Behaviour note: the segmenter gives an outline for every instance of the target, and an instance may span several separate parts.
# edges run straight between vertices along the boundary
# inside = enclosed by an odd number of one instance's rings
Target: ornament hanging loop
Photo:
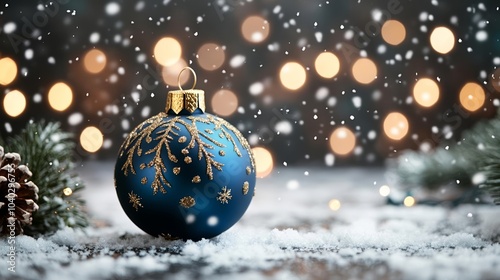
[[[183,109],[188,113],[192,114],[198,109],[202,114],[205,110],[205,106],[204,91],[199,89],[195,89],[197,81],[197,76],[194,70],[190,67],[185,67],[179,72],[178,77],[178,84],[179,90],[173,90],[168,92],[166,106],[166,112],[172,111],[175,114],[179,114]],[[189,70],[193,75],[194,81],[191,89],[183,89],[181,85],[181,80],[183,72]]]
[[[184,92],[184,90],[181,85],[181,76],[185,70],[188,70],[193,74],[194,80],[193,84],[191,88],[192,91],[195,87],[197,82],[197,76],[195,71],[190,67],[184,67],[179,73],[177,80],[178,82],[178,86],[181,91]]]

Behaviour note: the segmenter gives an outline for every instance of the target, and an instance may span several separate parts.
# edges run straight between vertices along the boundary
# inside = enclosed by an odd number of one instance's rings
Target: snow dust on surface
[[[9,272],[7,261],[0,262],[0,278],[5,279],[233,279],[327,279],[496,279],[500,273],[500,257],[498,207],[487,205],[464,205],[453,209],[441,207],[422,206],[406,207],[388,206],[378,192],[378,186],[384,182],[384,169],[308,169],[288,168],[279,170],[266,179],[260,179],[257,184],[257,195],[242,220],[228,231],[213,239],[196,242],[168,241],[147,235],[130,222],[119,205],[113,186],[112,163],[88,163],[79,171],[88,184],[84,194],[94,225],[85,232],[64,229],[52,236],[36,238],[22,236],[16,237],[16,273]],[[5,239],[0,242],[0,253],[6,261],[10,246]],[[335,211],[328,206],[334,198],[342,205]]]

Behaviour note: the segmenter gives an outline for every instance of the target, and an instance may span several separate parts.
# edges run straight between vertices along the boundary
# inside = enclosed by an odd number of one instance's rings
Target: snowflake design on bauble
[[[218,195],[217,200],[221,202],[223,204],[228,204],[228,202],[231,198],[232,200],[231,189],[229,189],[225,186],[224,186],[221,191],[222,192],[218,192]]]

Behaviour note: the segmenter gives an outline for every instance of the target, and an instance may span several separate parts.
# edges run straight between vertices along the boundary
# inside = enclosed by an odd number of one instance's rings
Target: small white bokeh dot
[[[212,216],[208,218],[207,223],[210,226],[216,226],[218,223],[218,218],[216,216]]]
[[[191,224],[195,222],[196,218],[196,216],[192,214],[188,214],[190,215],[187,215],[186,219],[186,223],[189,224]]]

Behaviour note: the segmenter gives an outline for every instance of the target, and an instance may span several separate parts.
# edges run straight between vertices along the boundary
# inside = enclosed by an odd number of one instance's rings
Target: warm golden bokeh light
[[[12,117],[16,117],[23,113],[26,107],[26,99],[23,93],[17,90],[15,90],[8,92],[5,96],[3,102],[3,106],[5,111],[8,115]]]
[[[73,98],[73,93],[70,87],[66,84],[62,82],[58,82],[51,87],[48,94],[48,100],[50,105],[54,110],[59,111],[63,111],[67,109],[71,105]]]
[[[243,36],[248,42],[255,43],[260,43],[264,41],[268,36],[270,32],[270,27],[269,22],[265,19],[259,16],[248,16],[243,22],[241,27],[241,31]]]
[[[8,57],[7,57],[0,59],[0,84],[3,85],[7,85],[11,83],[16,78],[17,74],[17,65],[14,60]]]
[[[182,53],[182,48],[180,44],[176,39],[169,37],[164,37],[158,41],[155,45],[153,53],[157,62],[163,66],[171,66],[175,64],[181,57]]]
[[[383,126],[385,134],[391,139],[395,140],[399,140],[406,136],[408,132],[409,128],[409,124],[407,118],[402,114],[397,112],[393,112],[388,114],[384,121]]]
[[[413,96],[416,102],[420,105],[424,107],[430,107],[435,104],[438,100],[440,95],[440,91],[437,83],[429,78],[422,78],[417,81],[414,86],[413,91]]]
[[[337,155],[347,155],[352,152],[356,144],[356,137],[350,129],[346,127],[340,127],[335,129],[330,136],[329,141],[330,147],[333,152]]]
[[[459,97],[461,105],[467,110],[472,112],[477,110],[483,106],[486,97],[483,89],[478,83],[469,82],[462,87]]]
[[[206,70],[211,71],[216,70],[224,64],[225,60],[225,53],[224,49],[220,46],[214,43],[206,43],[199,48],[197,54],[198,62],[201,67]]]
[[[102,147],[104,140],[103,135],[100,130],[96,127],[92,126],[88,126],[90,127],[87,127],[81,132],[80,137],[80,143],[83,149],[91,153],[93,153],[97,151]]]
[[[377,75],[377,68],[375,64],[371,59],[365,58],[360,58],[353,64],[352,69],[352,74],[355,80],[360,83],[363,84],[368,84],[372,82],[376,79]]]
[[[215,114],[222,116],[228,116],[232,114],[237,110],[238,106],[238,99],[235,93],[229,90],[222,89],[213,94],[211,101],[212,109]]]
[[[283,86],[291,90],[296,90],[300,88],[305,84],[306,80],[306,71],[302,65],[296,62],[287,62],[282,66],[279,74],[280,80]]]
[[[416,202],[414,198],[415,197],[410,196],[406,196],[403,202],[403,203],[406,207],[410,207],[414,206]]]
[[[67,187],[63,189],[63,193],[65,196],[69,196],[72,195],[73,192],[71,188]]]
[[[274,165],[273,158],[271,154],[267,149],[260,147],[256,147],[251,149],[254,156],[256,165],[256,176],[259,178],[263,178],[267,176],[272,172]]]
[[[446,27],[440,26],[441,27],[436,27],[432,32],[430,36],[430,42],[433,49],[437,52],[442,54],[446,54],[452,50],[455,44],[455,37],[453,33],[450,29]]]
[[[162,77],[165,83],[171,86],[177,87],[178,85],[178,80],[179,74],[183,68],[184,69],[187,65],[187,64],[185,60],[181,58],[176,63],[172,65],[167,67],[163,67],[162,72]],[[189,79],[190,75],[181,75],[180,77],[180,81],[181,87],[185,85]]]
[[[384,197],[387,197],[390,193],[390,187],[386,185],[384,185],[379,188],[379,194]]]
[[[87,71],[91,73],[95,74],[100,72],[105,68],[107,60],[106,55],[101,51],[97,49],[92,49],[85,54],[84,61],[84,66]]]
[[[341,202],[337,199],[332,199],[331,201],[330,199],[328,206],[329,204],[329,208],[333,211],[338,211],[341,207]]]
[[[316,57],[315,63],[315,67],[316,71],[321,77],[326,78],[332,78],[338,74],[340,67],[340,62],[337,56],[334,54],[330,52],[324,52],[320,54]]]
[[[385,41],[389,44],[394,45],[398,45],[403,42],[406,36],[406,31],[405,27],[400,21],[394,20],[387,20],[383,25],[381,31],[382,36],[384,40]]]

